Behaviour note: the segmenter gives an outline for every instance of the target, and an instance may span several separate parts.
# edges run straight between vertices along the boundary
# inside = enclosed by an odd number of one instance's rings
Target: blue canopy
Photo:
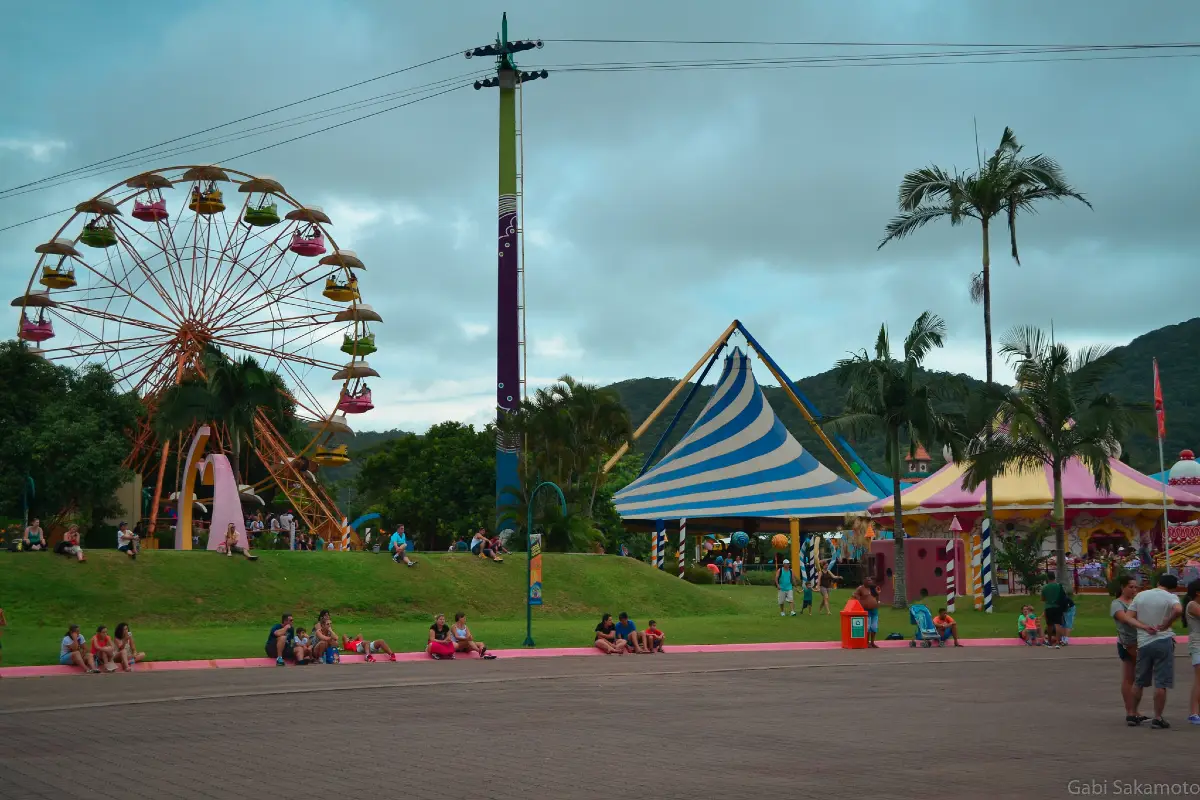
[[[679,443],[655,466],[615,495],[614,502],[623,519],[643,520],[728,517],[798,518],[831,517],[865,510],[876,498],[832,473],[797,442],[774,413],[752,373],[749,357],[736,347],[725,360],[723,372],[705,408]]]

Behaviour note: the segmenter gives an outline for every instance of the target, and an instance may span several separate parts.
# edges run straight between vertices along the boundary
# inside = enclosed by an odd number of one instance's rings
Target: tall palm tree
[[[991,386],[994,377],[992,345],[990,227],[1003,214],[1008,225],[1011,257],[1019,264],[1016,223],[1019,212],[1036,213],[1040,201],[1075,199],[1092,208],[1086,199],[1067,182],[1064,171],[1055,160],[1043,154],[1026,157],[1011,128],[1006,127],[994,153],[973,172],[951,172],[934,165],[911,171],[903,177],[898,194],[899,214],[889,222],[879,248],[893,240],[904,238],[933,220],[948,219],[954,227],[971,218],[980,223],[982,236],[982,270],[971,277],[970,296],[974,302],[982,302],[984,317],[986,382]],[[986,514],[989,530],[993,529],[993,495],[991,481],[986,484]],[[990,424],[985,433],[990,436]]]
[[[918,317],[904,341],[902,359],[893,358],[886,324],[881,326],[872,355],[864,350],[838,362],[834,370],[839,384],[846,389],[845,406],[842,414],[826,419],[822,424],[845,436],[884,435],[887,466],[893,484],[895,608],[904,608],[907,604],[905,569],[904,528],[901,503],[902,447],[906,446],[909,456],[914,456],[919,445],[930,447],[946,444],[956,453],[961,449],[956,418],[938,411],[936,407],[941,401],[960,395],[957,385],[948,380],[934,380],[922,372],[922,364],[930,351],[944,344],[945,322],[927,310]]]
[[[228,441],[218,440],[223,449],[227,448],[232,455],[233,470],[240,483],[240,455],[243,442],[253,442],[255,417],[260,411],[275,419],[287,416],[292,409],[286,387],[277,373],[263,369],[253,357],[247,356],[238,361],[231,361],[213,347],[203,354],[197,371],[180,383],[169,388],[159,397],[155,420],[155,431],[161,439],[188,432],[195,426],[210,423],[226,432]]]
[[[1119,442],[1143,416],[1141,406],[1126,406],[1111,394],[1099,391],[1099,383],[1114,365],[1112,359],[1102,359],[1108,349],[1101,347],[1086,348],[1073,355],[1064,345],[1052,342],[1043,331],[1033,327],[1014,328],[1002,341],[1000,352],[1015,369],[1017,385],[1013,390],[992,386],[985,390],[992,393],[998,405],[998,429],[991,438],[976,442],[965,457],[964,485],[969,491],[1000,475],[1050,468],[1053,484],[1053,522],[1058,581],[1067,586],[1065,516],[1061,474],[1072,459],[1079,459],[1089,469],[1098,488],[1107,490],[1111,483],[1110,459],[1120,452]]]

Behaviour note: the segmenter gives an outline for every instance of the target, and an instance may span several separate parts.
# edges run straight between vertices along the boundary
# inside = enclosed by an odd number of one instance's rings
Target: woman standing
[[[1188,718],[1189,724],[1200,725],[1200,579],[1189,582],[1187,589],[1185,612],[1185,617],[1188,634],[1188,649],[1194,677],[1190,701],[1190,714]]]
[[[1128,615],[1129,605],[1138,592],[1137,580],[1133,576],[1125,575],[1118,579],[1117,596],[1110,605],[1110,615],[1115,621],[1117,633],[1117,652],[1122,668],[1121,693],[1125,707],[1127,725],[1136,726],[1149,719],[1138,714],[1134,698],[1134,682],[1137,654],[1137,630],[1132,619]]]
[[[447,623],[444,614],[438,614],[430,628],[426,652],[435,660],[454,659],[455,645],[450,636],[451,629]]]

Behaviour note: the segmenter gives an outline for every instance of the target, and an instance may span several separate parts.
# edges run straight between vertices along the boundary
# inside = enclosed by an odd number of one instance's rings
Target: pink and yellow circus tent
[[[1163,484],[1115,459],[1110,459],[1112,476],[1110,492],[1097,489],[1091,473],[1081,461],[1073,459],[1063,471],[1063,489],[1067,528],[1077,530],[1085,539],[1088,531],[1150,531],[1161,526],[1163,511]],[[943,532],[956,514],[966,530],[976,527],[984,512],[984,486],[970,493],[962,487],[964,466],[951,463],[901,493],[901,505],[906,531],[910,534]],[[1050,515],[1053,504],[1053,483],[1050,467],[1002,476],[993,481],[995,517],[999,520],[1031,520]],[[1200,497],[1176,487],[1167,486],[1167,509],[1170,522],[1181,522],[1200,518]],[[868,510],[872,516],[892,522],[893,497],[889,496],[873,503]]]

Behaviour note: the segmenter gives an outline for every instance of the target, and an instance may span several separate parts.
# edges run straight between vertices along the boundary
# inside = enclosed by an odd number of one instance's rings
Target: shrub
[[[746,578],[751,585],[766,586],[774,586],[774,570],[748,570],[746,573]]]
[[[703,566],[690,566],[685,569],[684,580],[690,583],[697,584],[711,584],[715,583],[713,574]]]

